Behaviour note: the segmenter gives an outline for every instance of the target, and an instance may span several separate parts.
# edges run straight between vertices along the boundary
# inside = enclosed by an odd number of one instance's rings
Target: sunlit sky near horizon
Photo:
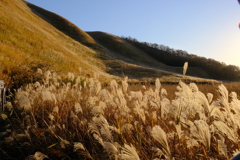
[[[240,20],[240,7],[237,0],[204,0],[200,1],[192,0],[153,0],[149,1],[143,0],[87,0],[83,1],[75,0],[26,0],[29,2],[60,15],[67,19],[76,25],[81,29],[85,31],[101,31],[116,35],[135,38],[141,42],[147,42],[161,44],[171,47],[171,48],[185,50],[190,54],[194,54],[202,57],[211,58],[224,63],[240,66],[240,30],[238,27]]]

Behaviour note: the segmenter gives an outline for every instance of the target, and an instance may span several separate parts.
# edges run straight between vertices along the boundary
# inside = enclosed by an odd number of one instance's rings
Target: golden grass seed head
[[[74,142],[74,147],[73,151],[76,152],[78,150],[84,150],[85,151],[86,150],[82,143],[78,142]]]

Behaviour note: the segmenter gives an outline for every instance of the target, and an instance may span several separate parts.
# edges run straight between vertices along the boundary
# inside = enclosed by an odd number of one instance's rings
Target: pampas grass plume
[[[188,62],[185,62],[183,68],[183,74],[185,77],[187,70],[188,66]]]
[[[117,154],[118,152],[118,150],[115,146],[115,145],[110,142],[103,142],[103,146],[105,150],[109,153],[113,154]]]
[[[75,111],[76,114],[81,113],[83,113],[82,108],[80,104],[81,103],[75,103],[74,107]]]
[[[166,133],[164,131],[159,125],[157,125],[153,127],[151,131],[151,134],[154,139],[158,141],[164,150],[167,156],[170,157],[171,157],[171,154],[167,139]]]
[[[85,148],[82,143],[78,142],[74,142],[74,149],[73,149],[75,153],[77,150],[85,150]]]
[[[40,152],[36,152],[33,157],[34,158],[36,159],[34,160],[42,160],[46,158],[47,158],[49,157],[44,154]]]
[[[130,145],[124,144],[124,147],[122,147],[121,154],[122,155],[120,155],[122,159],[127,160],[140,160],[140,159],[137,153],[135,148],[132,144]]]

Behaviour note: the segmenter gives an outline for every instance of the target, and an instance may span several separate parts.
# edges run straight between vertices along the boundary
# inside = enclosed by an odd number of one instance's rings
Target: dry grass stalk
[[[9,106],[11,115],[6,112],[0,118],[0,122],[4,124],[4,128],[0,135],[5,141],[1,141],[0,145],[4,146],[5,152],[12,155],[11,148],[15,146],[21,146],[26,150],[24,151],[20,148],[23,159],[29,156],[30,150],[32,157],[36,151],[44,152],[50,159],[60,159],[68,157],[82,159],[141,159],[155,159],[159,158],[182,159],[189,157],[193,159],[200,159],[202,154],[204,157],[214,159],[218,157],[226,158],[232,156],[234,150],[238,149],[238,145],[239,135],[237,131],[240,127],[239,118],[240,113],[239,106],[240,102],[236,93],[229,94],[226,88],[221,84],[219,97],[215,94],[203,94],[196,84],[187,84],[180,82],[175,90],[175,98],[169,99],[169,90],[163,86],[157,78],[155,86],[146,86],[133,91],[127,84],[126,78],[121,86],[114,80],[110,82],[110,86],[102,88],[100,82],[96,78],[85,79],[86,84],[73,80],[74,75],[69,74],[69,79],[65,82],[58,78],[54,74],[47,72],[45,78],[41,82],[31,83],[21,88],[17,91],[14,103]],[[14,150],[16,154],[21,155],[18,151]],[[4,158],[10,158],[6,154]]]

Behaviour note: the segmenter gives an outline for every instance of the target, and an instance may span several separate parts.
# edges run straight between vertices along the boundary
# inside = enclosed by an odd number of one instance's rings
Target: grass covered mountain
[[[137,44],[123,38],[103,32],[85,32],[66,19],[56,14],[22,0],[0,0],[0,74],[1,78],[8,82],[9,86],[11,82],[16,86],[36,80],[35,74],[38,68],[54,71],[61,75],[65,75],[69,72],[93,76],[96,72],[101,79],[107,80],[108,78],[115,77],[128,76],[133,79],[148,78],[165,77],[165,79],[175,79],[179,80],[182,76],[182,66],[169,65],[157,57],[155,52],[152,52]],[[205,68],[190,65],[187,75],[205,78],[214,79],[215,77],[208,72]],[[184,78],[190,79],[189,76]]]
[[[51,70],[63,74],[70,72],[74,73],[79,72],[79,68],[81,68],[81,74],[93,74],[94,71],[105,75],[104,71],[105,66],[99,59],[99,53],[87,46],[98,46],[90,36],[67,20],[57,15],[21,0],[1,0],[0,5],[0,73],[10,78],[14,81],[29,81],[29,77],[33,75],[37,68],[40,68],[46,70]],[[56,25],[60,23],[70,29],[64,32],[60,30],[61,28]],[[73,35],[79,35],[74,38]]]

